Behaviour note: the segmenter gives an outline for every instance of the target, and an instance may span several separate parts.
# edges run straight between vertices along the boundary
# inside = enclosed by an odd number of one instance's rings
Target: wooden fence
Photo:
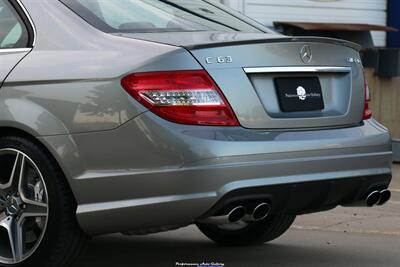
[[[375,75],[373,70],[366,70],[366,75],[368,83],[370,88],[371,94],[372,99],[371,100],[370,106],[373,112],[374,119],[375,118],[385,126],[389,128],[392,134],[392,138],[396,139],[400,139],[400,77],[392,78],[385,78],[379,77]]]

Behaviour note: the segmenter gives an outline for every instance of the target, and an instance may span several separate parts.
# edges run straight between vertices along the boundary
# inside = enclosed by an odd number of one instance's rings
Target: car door
[[[0,0],[0,88],[7,76],[14,67],[31,51],[33,42],[33,31],[22,6],[17,1],[9,0]]]

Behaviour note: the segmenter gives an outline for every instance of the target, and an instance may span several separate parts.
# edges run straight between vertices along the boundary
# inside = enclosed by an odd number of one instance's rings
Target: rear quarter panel
[[[6,80],[0,94],[0,126],[10,126],[20,124],[36,135],[49,135],[108,130],[116,128],[127,121],[144,112],[145,108],[128,96],[120,85],[121,78],[127,74],[133,72],[158,71],[180,69],[197,69],[202,68],[191,55],[184,49],[142,41],[123,38],[102,33],[85,22],[58,1],[34,1],[26,0],[22,2],[29,12],[35,24],[37,33],[36,44],[33,50],[14,70]]]

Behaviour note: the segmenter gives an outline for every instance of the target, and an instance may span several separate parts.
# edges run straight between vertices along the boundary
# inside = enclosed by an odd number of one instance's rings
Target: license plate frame
[[[321,84],[318,77],[276,77],[274,79],[275,87],[277,92],[280,108],[282,112],[304,112],[321,111],[325,108]]]

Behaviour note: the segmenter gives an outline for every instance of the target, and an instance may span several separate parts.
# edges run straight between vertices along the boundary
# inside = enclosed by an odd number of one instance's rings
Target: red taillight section
[[[364,72],[364,105],[363,120],[367,120],[371,118],[372,116],[372,112],[369,107],[370,95],[370,93],[367,81]]]
[[[221,126],[238,126],[239,124],[233,112],[224,96],[207,73],[203,70],[195,70],[193,71],[179,71],[165,72],[143,73],[132,74],[122,79],[122,85],[126,92],[154,113],[165,119],[176,123],[196,125]]]

